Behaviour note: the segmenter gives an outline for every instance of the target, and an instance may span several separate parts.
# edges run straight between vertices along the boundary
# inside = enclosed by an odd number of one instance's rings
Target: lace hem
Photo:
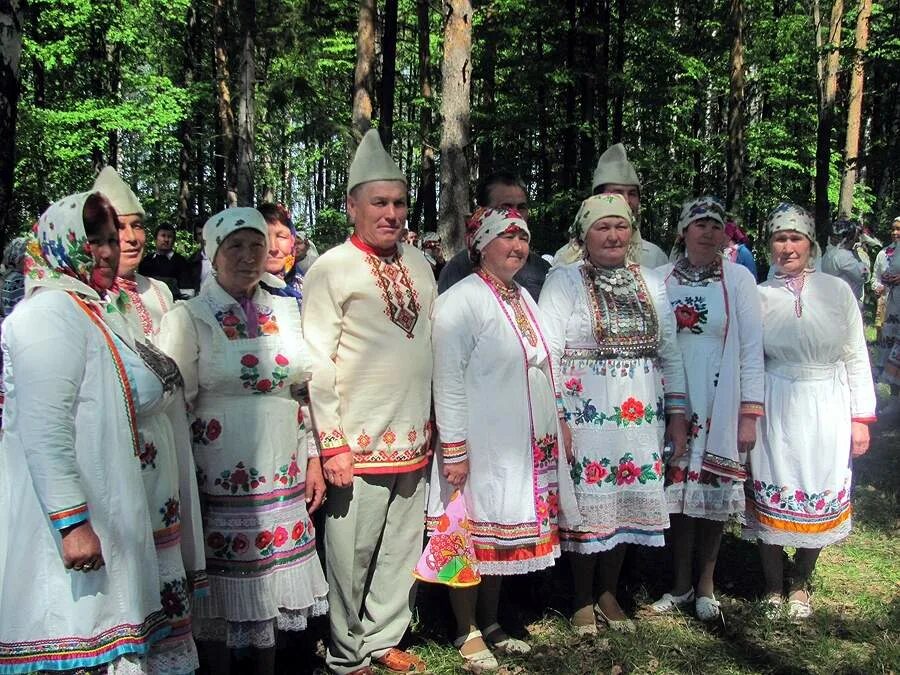
[[[147,674],[152,675],[190,675],[199,668],[199,658],[193,639],[188,639],[176,648],[163,650],[152,650],[149,656]]]
[[[665,491],[669,514],[682,514],[693,517],[717,521],[727,521],[733,517],[741,517],[745,509],[746,499],[742,482],[736,482],[728,486],[712,486],[694,485],[681,483],[668,486]]]
[[[293,567],[280,568],[265,576],[251,578],[229,577],[214,574],[209,576],[210,590],[209,595],[195,599],[193,611],[195,619],[222,619],[232,622],[264,622],[286,611],[304,611],[327,596],[328,586],[317,556],[313,554]]]
[[[571,529],[578,532],[603,532],[614,533],[618,530],[633,530],[650,533],[658,530],[660,534],[669,527],[668,507],[664,490],[661,483],[657,486],[641,489],[630,488],[604,495],[595,495],[576,492],[576,499],[581,517],[580,525]]]
[[[226,647],[234,649],[252,647],[262,649],[275,647],[277,631],[288,631],[299,632],[305,630],[308,624],[308,618],[326,614],[328,610],[328,602],[324,597],[317,599],[314,604],[301,610],[281,610],[275,618],[263,621],[235,622],[222,619],[194,619],[194,635],[197,640],[220,642],[224,642]]]
[[[549,568],[555,565],[556,560],[560,557],[561,551],[559,546],[554,546],[552,553],[544,556],[522,560],[497,562],[489,561],[478,561],[477,567],[480,574],[486,575],[509,576],[525,574]]]
[[[653,547],[665,547],[665,540],[662,530],[658,533],[650,534],[638,534],[626,532],[616,534],[603,540],[584,542],[561,540],[561,551],[585,554],[590,554],[608,551],[622,544],[632,544]]]
[[[767,544],[786,547],[819,549],[829,545],[837,543],[849,536],[852,528],[851,518],[849,518],[834,529],[820,533],[806,533],[775,530],[760,525],[752,516],[747,516],[747,525],[742,529],[741,538],[748,541],[759,541]]]

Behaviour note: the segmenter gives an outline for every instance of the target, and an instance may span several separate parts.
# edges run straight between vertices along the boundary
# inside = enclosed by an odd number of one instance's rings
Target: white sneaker
[[[712,621],[718,619],[721,615],[720,606],[720,602],[715,599],[715,597],[697,596],[695,603],[695,612],[698,619],[702,621]]]
[[[689,591],[679,596],[675,596],[667,592],[661,598],[650,605],[650,607],[654,612],[661,613],[666,613],[675,610],[680,610],[690,605],[694,600],[694,590],[692,587]]]

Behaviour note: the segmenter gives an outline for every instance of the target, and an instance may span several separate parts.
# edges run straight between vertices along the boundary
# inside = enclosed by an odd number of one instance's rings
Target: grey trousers
[[[326,659],[329,670],[341,675],[366,665],[398,644],[410,622],[415,596],[413,570],[421,554],[424,528],[424,468],[410,473],[356,476],[351,487],[341,488],[329,487],[325,511],[326,562],[329,594],[331,640]]]

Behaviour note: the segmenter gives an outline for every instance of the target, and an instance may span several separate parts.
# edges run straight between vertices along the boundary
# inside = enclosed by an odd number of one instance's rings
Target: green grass
[[[707,675],[747,673],[812,674],[868,674],[900,672],[900,518],[897,486],[900,482],[900,434],[896,431],[897,421],[883,422],[872,430],[873,445],[868,454],[855,462],[854,531],[846,541],[823,550],[813,582],[814,618],[799,624],[786,618],[766,619],[757,600],[763,585],[756,547],[737,538],[735,529],[725,534],[717,574],[717,594],[723,605],[723,622],[708,627],[690,616],[646,617],[639,608],[667,590],[669,561],[666,552],[633,546],[626,561],[620,596],[637,619],[638,631],[631,636],[605,632],[594,638],[578,638],[567,624],[571,591],[565,558],[550,572],[509,579],[501,599],[501,618],[515,635],[528,636],[534,652],[526,657],[501,657],[501,675],[516,673],[576,674],[589,673],[700,673]],[[431,673],[446,674],[463,672],[463,663],[450,644],[452,619],[443,588],[422,586],[410,646],[428,661]]]

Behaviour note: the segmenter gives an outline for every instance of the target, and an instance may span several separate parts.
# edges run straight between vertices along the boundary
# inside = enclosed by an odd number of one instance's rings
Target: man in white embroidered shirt
[[[347,209],[355,231],[346,242],[321,255],[304,280],[303,330],[315,363],[310,384],[311,410],[321,447],[324,474],[329,485],[325,527],[331,634],[326,664],[334,674],[369,673],[371,662],[398,672],[423,672],[424,664],[418,657],[396,648],[410,621],[414,597],[412,571],[421,552],[424,502],[424,471],[431,432],[430,415],[432,362],[430,317],[436,289],[432,270],[420,251],[401,242],[407,211],[407,188],[404,175],[383,148],[374,129],[364,136],[349,171]]]

